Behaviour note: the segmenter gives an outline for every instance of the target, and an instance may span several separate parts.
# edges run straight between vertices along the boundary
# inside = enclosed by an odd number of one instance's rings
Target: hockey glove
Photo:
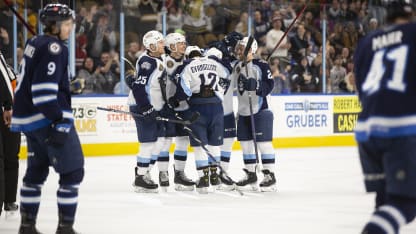
[[[154,120],[158,115],[157,111],[155,110],[154,110],[153,106],[149,105],[139,108],[139,111],[141,115],[143,115],[144,118],[148,120]]]
[[[244,85],[244,89],[248,91],[255,91],[257,88],[257,80],[254,78],[249,78],[245,81]]]
[[[73,125],[73,122],[69,119],[64,119],[66,118],[56,121],[50,125],[48,136],[45,142],[48,144],[55,146],[61,146],[65,143]]]
[[[176,112],[166,104],[165,104],[163,108],[159,111],[160,116],[167,118],[174,118],[176,114]]]
[[[171,108],[175,108],[179,107],[179,99],[178,101],[175,97],[171,97],[170,99],[169,97],[168,104]]]

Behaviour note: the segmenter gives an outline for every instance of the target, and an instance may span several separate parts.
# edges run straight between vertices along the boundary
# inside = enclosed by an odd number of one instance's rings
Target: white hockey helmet
[[[188,56],[192,53],[190,52],[197,51],[202,55],[202,53],[201,49],[197,46],[188,46],[185,51],[185,57],[188,58],[190,57]]]
[[[221,51],[216,48],[215,49],[214,47],[209,49],[205,52],[205,56],[207,57],[210,56],[214,56],[218,58],[218,59],[222,59],[223,55]]]
[[[154,30],[147,32],[143,37],[143,43],[144,47],[148,50],[153,51],[157,50],[157,43],[164,40],[163,35],[163,34],[158,31]],[[153,50],[149,47],[152,45],[154,45],[156,49]]]
[[[255,54],[258,48],[258,46],[257,42],[253,37],[253,42],[251,46],[251,50],[252,54]],[[239,44],[237,45],[243,45],[245,48],[248,42],[249,38],[250,37],[245,37],[237,43]]]
[[[186,42],[185,36],[179,33],[169,33],[165,38],[165,46],[168,47],[169,50],[171,50],[171,45],[174,45],[177,51],[176,45],[177,43]],[[175,52],[174,50],[173,52]]]

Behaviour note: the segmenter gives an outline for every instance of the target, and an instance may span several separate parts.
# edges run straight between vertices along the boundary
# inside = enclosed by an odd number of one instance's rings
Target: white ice
[[[209,234],[216,233],[232,233],[241,234],[248,233],[311,234],[358,234],[372,213],[374,194],[365,194],[356,147],[327,147],[324,148],[277,149],[277,169],[278,191],[274,193],[246,193],[242,197],[236,192],[218,192],[201,195],[194,192],[175,192],[172,185],[167,193],[159,191],[159,194],[139,194],[134,192],[132,185],[134,177],[135,156],[93,157],[86,158],[86,175],[80,189],[79,205],[74,229],[85,234],[104,233],[126,234],[131,233],[158,234],[187,233]],[[37,227],[44,234],[54,233],[57,225],[56,191],[58,176],[51,170],[50,175],[42,191],[42,201],[38,217]],[[6,219],[3,213],[0,222],[0,234],[18,233],[19,215]],[[241,152],[235,151],[232,158],[229,173],[236,181],[243,176]],[[186,172],[195,179],[196,175],[192,153],[188,160]],[[416,234],[416,222],[401,229],[401,234]],[[22,160],[20,166],[20,175],[23,176],[27,161]],[[153,168],[153,178],[157,179],[157,168]]]

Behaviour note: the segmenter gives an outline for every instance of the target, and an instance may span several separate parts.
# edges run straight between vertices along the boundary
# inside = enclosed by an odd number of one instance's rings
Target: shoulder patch
[[[151,64],[148,62],[146,61],[142,63],[140,67],[141,68],[145,70],[147,70],[151,69]]]
[[[173,61],[169,61],[171,60],[167,61],[167,66],[168,68],[172,68],[174,65]]]
[[[54,54],[58,54],[60,53],[62,49],[60,45],[56,42],[53,42],[49,44],[48,49],[50,53]]]
[[[161,72],[164,68],[162,64],[159,65],[159,69]]]

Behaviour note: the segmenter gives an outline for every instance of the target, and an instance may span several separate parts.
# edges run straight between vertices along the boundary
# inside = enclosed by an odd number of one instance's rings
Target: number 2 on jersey
[[[402,46],[395,48],[392,50],[383,50],[376,52],[373,58],[370,69],[362,86],[363,91],[370,95],[379,90],[382,79],[385,72],[385,65],[382,60],[385,58],[393,63],[392,77],[388,77],[387,88],[395,91],[402,92],[405,90],[406,86],[404,79],[404,70],[407,57],[408,49],[407,45],[402,45]]]

